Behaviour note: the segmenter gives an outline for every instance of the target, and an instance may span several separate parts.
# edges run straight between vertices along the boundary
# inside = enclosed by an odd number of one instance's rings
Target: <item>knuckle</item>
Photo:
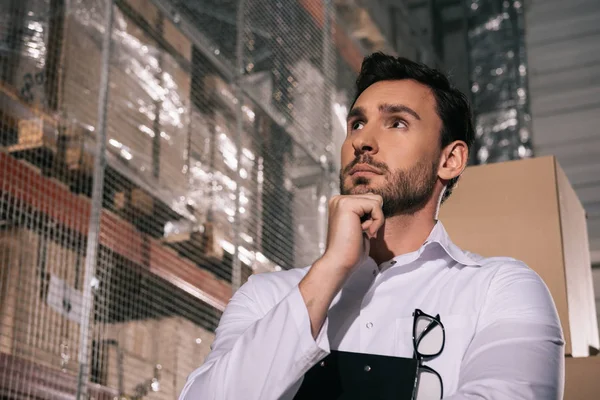
[[[343,207],[344,206],[348,204],[349,198],[344,196],[340,196],[339,201],[338,199],[338,204]]]

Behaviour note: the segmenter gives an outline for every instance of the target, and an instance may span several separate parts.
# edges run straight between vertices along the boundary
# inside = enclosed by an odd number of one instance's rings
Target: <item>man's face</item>
[[[442,123],[436,111],[436,101],[429,88],[413,80],[401,80],[397,81],[383,81],[373,84],[360,95],[349,114],[347,126],[347,136],[342,148],[342,168],[340,172],[340,193],[345,194],[357,194],[374,193],[383,196],[383,212],[386,217],[402,214],[411,214],[421,209],[432,197],[438,177],[438,168],[440,153],[440,135]]]

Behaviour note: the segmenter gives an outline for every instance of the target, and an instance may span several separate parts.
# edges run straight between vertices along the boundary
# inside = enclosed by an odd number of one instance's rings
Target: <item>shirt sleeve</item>
[[[257,280],[265,281],[264,277],[255,275],[237,291],[226,308],[216,331],[216,337],[209,355],[204,364],[190,375],[180,396],[179,400],[221,400],[258,399],[262,400],[277,399],[295,385],[310,368],[329,353],[329,343],[327,335],[327,318],[316,340],[312,336],[308,311],[297,285],[267,312],[262,312],[261,296],[269,298],[278,287],[261,284],[255,288]]]
[[[564,388],[564,342],[560,323],[553,300],[545,284],[537,274],[523,264],[517,263],[500,268],[491,283],[488,294],[481,312],[476,333],[462,363],[457,393],[445,398],[449,400],[505,400],[562,399]]]

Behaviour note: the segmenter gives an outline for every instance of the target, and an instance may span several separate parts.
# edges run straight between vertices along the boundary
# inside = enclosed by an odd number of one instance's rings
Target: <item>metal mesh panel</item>
[[[531,117],[529,109],[526,52],[524,38],[524,8],[523,1],[515,0],[469,0],[464,3],[467,9],[468,41],[472,99],[475,118],[476,137],[473,154],[475,163],[480,164],[526,158],[533,156],[531,133]]]
[[[312,0],[185,1],[149,0],[11,0],[0,3],[0,146],[0,339],[0,397],[17,398],[83,397],[176,399],[189,373],[202,364],[214,337],[214,330],[230,295],[254,273],[307,266],[324,250],[326,199],[337,190],[338,151],[345,134],[344,120],[353,92],[352,84],[362,56],[335,16],[333,2]]]

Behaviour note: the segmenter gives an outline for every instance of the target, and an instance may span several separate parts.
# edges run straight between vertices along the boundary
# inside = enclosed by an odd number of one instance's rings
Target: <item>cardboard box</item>
[[[41,148],[47,149],[55,153],[57,152],[57,138],[59,133],[57,120],[47,113],[34,108],[34,105],[29,105],[20,98],[9,85],[0,82],[0,118],[2,121],[2,145],[10,152],[17,152]]]
[[[118,347],[109,345],[104,348],[105,353],[104,365],[106,374],[102,383],[104,385],[117,390],[120,396],[124,398],[139,398],[155,400],[173,400],[177,398],[177,394],[174,388],[175,377],[171,373],[161,368],[159,364],[154,364],[150,363],[146,360],[141,359],[130,353],[124,352]]]
[[[178,63],[174,58],[165,54],[162,60],[163,76],[163,85],[168,91],[162,104],[162,110],[160,118],[161,126],[159,164],[159,181],[161,188],[164,188],[176,198],[187,192],[189,188],[187,170],[188,161],[190,129],[190,99],[191,77]]]
[[[89,176],[93,174],[95,163],[95,141],[94,132],[78,124],[74,124],[66,127],[61,138],[64,145],[63,161],[69,171],[77,171]]]
[[[159,22],[160,15],[159,11],[156,7],[151,0],[126,0],[127,5],[136,13],[147,23],[152,27],[156,27],[158,20]]]
[[[20,228],[11,228],[0,232],[0,351],[20,357],[53,368],[74,372],[78,371],[77,357],[79,349],[79,319],[81,315],[81,291],[83,271],[77,272],[77,267],[83,261],[75,252],[54,241],[40,236],[31,230]]]
[[[125,385],[126,393],[130,392],[135,385],[153,376],[155,365],[160,365],[160,384],[163,388],[163,381],[168,377],[173,382],[171,398],[175,398],[182,390],[189,374],[201,365],[210,351],[210,347],[214,339],[214,334],[181,317],[164,317],[162,318],[130,321],[121,323],[107,324],[102,337],[107,340],[117,344],[123,355],[123,372],[119,372],[120,367],[117,362],[116,353],[110,353],[105,373],[108,386],[118,389],[118,373],[122,374]],[[116,351],[117,346],[112,346]]]
[[[147,193],[141,189],[135,187],[131,192],[131,205],[133,209],[138,211],[146,215],[151,215],[153,211],[154,201],[152,197]]]
[[[158,10],[151,0],[126,0],[128,6],[152,28],[157,31],[162,30],[162,35],[165,41],[179,54],[187,60],[191,62],[192,48],[191,41],[165,16]]]
[[[106,123],[107,129],[107,150],[124,166],[135,172],[141,178],[167,193],[186,185],[186,175],[191,78],[184,68],[141,25],[142,20],[131,18],[118,9],[115,14],[115,32],[110,64],[109,97]],[[85,160],[85,167],[93,166],[93,137],[83,140],[74,133],[85,134],[82,128],[92,132],[97,123],[98,102],[102,48],[96,26],[78,18],[76,13],[70,13],[63,47],[65,68],[63,87],[62,106],[69,126],[78,126],[82,129],[71,129],[67,154],[68,166],[75,166],[77,160]],[[159,18],[159,13],[149,1],[131,0],[131,8],[143,18]],[[157,24],[146,21],[152,29]],[[94,65],[87,66],[88,61]]]
[[[440,209],[440,217],[453,241],[463,249],[486,256],[508,256],[522,261],[539,274],[549,288],[557,308],[566,341],[565,354],[580,357],[588,356],[590,347],[599,349],[599,341],[585,212],[566,176],[553,156],[470,167],[461,178],[453,194]]]
[[[166,18],[163,18],[163,36],[167,43],[173,47],[173,49],[187,60],[191,62],[192,56],[192,48],[191,41],[181,32],[177,26],[171,23],[171,21]]]
[[[592,356],[588,357],[576,358],[567,357],[565,360],[565,383],[564,400],[586,400],[597,399],[600,395],[600,361],[600,356]]]
[[[57,143],[58,131],[56,122],[48,117],[41,116],[36,118],[21,120],[18,123],[18,144],[10,147],[8,151],[20,151],[43,147],[55,152],[57,151]]]

